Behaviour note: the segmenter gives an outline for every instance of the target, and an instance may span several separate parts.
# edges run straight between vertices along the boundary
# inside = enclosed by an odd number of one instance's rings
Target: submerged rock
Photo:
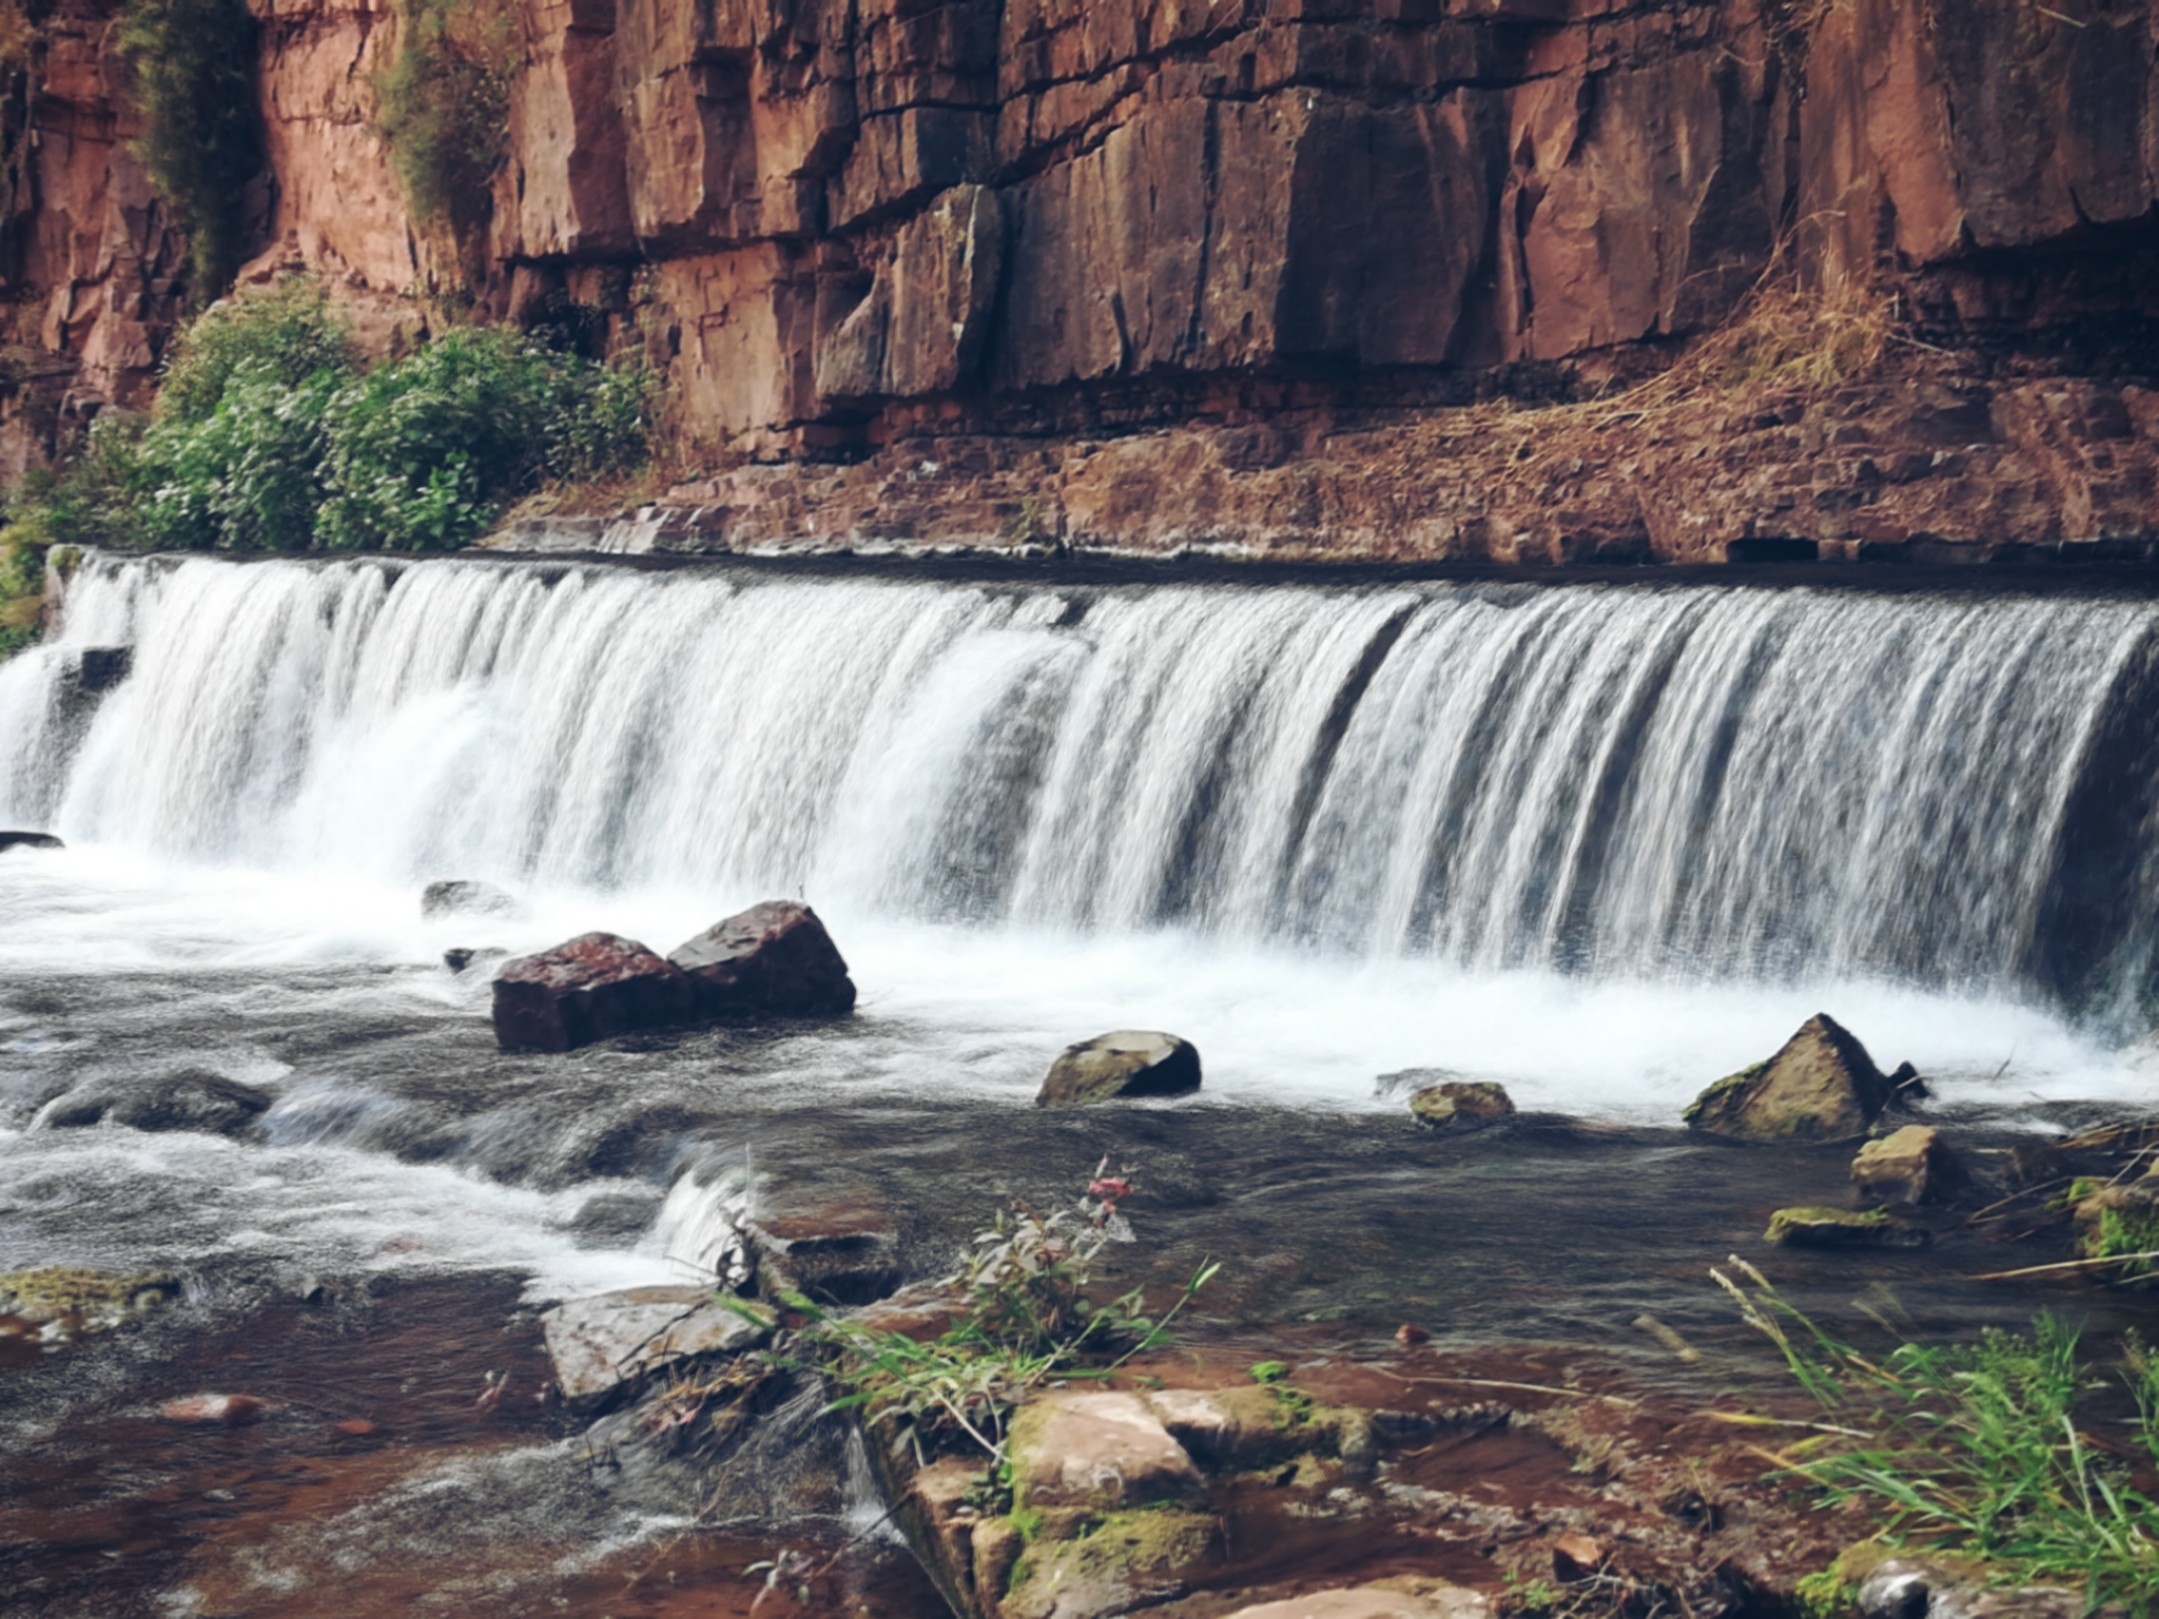
[[[498,971],[493,984],[493,1025],[501,1050],[561,1053],[614,1035],[686,1022],[696,1014],[692,983],[683,971],[642,944],[613,934],[593,931],[543,952],[510,960]]]
[[[19,848],[50,850],[58,850],[66,847],[61,839],[51,834],[18,830],[0,830],[0,853]]]
[[[1878,1201],[1915,1205],[1948,1197],[1967,1180],[1961,1166],[1935,1128],[1909,1124],[1882,1138],[1864,1143],[1851,1166],[1850,1175],[1863,1196]]]
[[[107,1122],[147,1132],[190,1131],[230,1136],[243,1135],[272,1104],[270,1094],[206,1069],[188,1069],[155,1078],[113,1077],[89,1081],[48,1102],[33,1119],[33,1128],[58,1129],[87,1127]]]
[[[508,891],[494,884],[476,880],[452,879],[431,882],[423,889],[421,900],[421,916],[428,920],[457,915],[488,916],[513,916],[521,910],[520,902]]]
[[[1087,1104],[1123,1097],[1183,1096],[1201,1087],[1201,1064],[1197,1048],[1181,1038],[1164,1032],[1127,1030],[1108,1033],[1068,1047],[1054,1062],[1037,1097],[1037,1106],[1066,1106]]]
[[[1449,1082],[1420,1089],[1410,1096],[1409,1109],[1418,1122],[1428,1128],[1456,1131],[1477,1129],[1513,1117],[1516,1110],[1504,1087],[1494,1082]]]
[[[1764,1238],[1778,1245],[1828,1248],[1923,1246],[1929,1239],[1926,1231],[1902,1224],[1882,1210],[1857,1211],[1799,1205],[1774,1211]]]
[[[448,971],[461,976],[473,972],[486,972],[509,959],[509,951],[496,947],[455,947],[443,952],[443,962]]]
[[[821,921],[809,907],[792,901],[766,901],[725,920],[677,948],[668,959],[691,978],[699,1015],[719,1019],[762,1016],[838,1017],[853,1011],[857,993],[844,961]]]
[[[655,1370],[688,1358],[737,1353],[762,1342],[770,1326],[722,1303],[709,1286],[660,1287],[625,1290],[566,1302],[545,1312],[540,1323],[559,1389],[568,1402],[598,1404],[635,1385]]]
[[[1705,1090],[1685,1112],[1685,1123],[1697,1131],[1752,1142],[1842,1142],[1862,1138],[1890,1100],[1894,1087],[1855,1037],[1825,1014],[1816,1014],[1772,1058],[1729,1076]]]

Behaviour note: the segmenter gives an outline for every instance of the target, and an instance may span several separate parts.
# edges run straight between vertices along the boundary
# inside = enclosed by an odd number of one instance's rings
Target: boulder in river
[[[454,974],[461,976],[471,972],[486,972],[509,958],[509,951],[497,947],[454,947],[443,952],[443,962],[446,968]]]
[[[1461,1131],[1478,1129],[1514,1117],[1515,1107],[1503,1086],[1495,1082],[1466,1082],[1454,1081],[1420,1089],[1410,1096],[1409,1109],[1420,1125],[1436,1130]]]
[[[738,1353],[761,1342],[771,1329],[756,1317],[757,1306],[732,1307],[716,1298],[710,1286],[659,1286],[627,1290],[564,1302],[542,1315],[541,1326],[560,1392],[571,1403],[603,1403],[667,1364],[690,1358]]]
[[[420,912],[425,920],[457,915],[484,916],[513,916],[522,908],[515,896],[497,885],[478,880],[452,879],[430,882],[422,891]]]
[[[207,1069],[191,1068],[156,1077],[111,1077],[87,1081],[44,1105],[32,1122],[35,1128],[61,1129],[87,1127],[107,1122],[147,1132],[192,1131],[229,1136],[242,1136],[271,1105],[270,1094]]]
[[[1877,1068],[1861,1042],[1824,1013],[1815,1015],[1773,1057],[1723,1079],[1705,1090],[1685,1112],[1685,1123],[1694,1130],[1750,1142],[1840,1143],[1862,1138],[1890,1100],[1895,1084]]]
[[[47,850],[58,850],[65,847],[63,841],[56,836],[46,833],[21,830],[0,830],[0,853],[19,848]]]
[[[639,942],[606,932],[592,932],[545,951],[510,960],[498,971],[493,984],[493,1025],[501,1050],[560,1053],[615,1035],[689,1021],[696,1013],[691,981],[683,971]]]
[[[701,1016],[722,1019],[763,1016],[838,1017],[852,1012],[857,994],[845,963],[825,927],[810,907],[793,901],[766,901],[724,920],[677,948],[668,959],[691,978]]]
[[[1851,1165],[1850,1174],[1862,1196],[1881,1202],[1916,1204],[1939,1200],[1953,1193],[1965,1180],[1961,1165],[1934,1128],[1907,1124],[1884,1137],[1864,1143]]]
[[[1037,1106],[1073,1106],[1126,1097],[1182,1096],[1199,1090],[1202,1080],[1200,1055],[1192,1043],[1165,1032],[1124,1030],[1109,1033],[1067,1047],[1053,1063],[1037,1097]]]

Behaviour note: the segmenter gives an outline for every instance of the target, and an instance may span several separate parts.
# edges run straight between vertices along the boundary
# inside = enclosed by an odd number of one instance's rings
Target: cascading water
[[[1453,1337],[1619,1344],[1645,1311],[1700,1343],[1733,1326],[1703,1267],[1758,1240],[1768,1208],[1836,1195],[1845,1166],[1817,1151],[1736,1153],[1673,1131],[1687,1099],[1829,1009],[1889,1064],[1917,1062],[1962,1144],[2091,1119],[2151,1081],[2094,1015],[2142,1001],[2159,864],[2159,607],[2136,599],[1697,586],[904,581],[739,565],[658,571],[486,559],[305,562],[92,558],[71,582],[58,638],[0,666],[0,825],[58,830],[67,849],[0,851],[0,1271],[55,1262],[184,1275],[188,1301],[144,1330],[111,1481],[113,1570],[85,1529],[78,1484],[34,1462],[60,1444],[94,1471],[106,1385],[10,1370],[0,1393],[0,1493],[67,1531],[36,1554],[144,1597],[54,1612],[195,1611],[428,1567],[553,1599],[573,1562],[601,1566],[714,1512],[714,1480],[596,1436],[465,1452],[411,1476],[356,1453],[344,1510],[325,1511],[320,1458],[272,1467],[254,1447],[308,1428],[323,1398],[393,1435],[492,1445],[548,1373],[525,1304],[739,1272],[750,1224],[874,1220],[909,1279],[940,1275],[1007,1196],[1054,1207],[1107,1155],[1137,1177],[1135,1261],[1159,1279],[1230,1261],[1202,1309],[1382,1336],[1417,1320]],[[816,901],[863,991],[848,1020],[650,1032],[551,1057],[497,1051],[485,972],[448,970],[446,948],[536,949],[599,926],[667,949],[747,902],[793,892]],[[249,1503],[206,1540],[196,1483],[166,1488],[208,1595],[143,1557],[142,1469],[195,1467],[200,1435],[144,1452],[158,1344],[198,1376],[292,1405],[244,1437],[249,1477],[305,1479],[277,1533],[255,1540]],[[813,1444],[816,1395],[724,1474],[729,1508],[791,1546],[806,1512],[860,1536],[877,1516],[846,1452]],[[1070,1112],[1027,1106],[1059,1046],[1113,1027],[1175,1029],[1205,1054],[1199,1097]],[[1464,1141],[1411,1127],[1393,1077],[1430,1066],[1505,1083],[1526,1127]],[[233,1133],[78,1123],[97,1097],[152,1098],[179,1082],[254,1102]],[[1970,1311],[1969,1292],[1904,1251],[1865,1257],[1917,1313]],[[421,880],[486,877],[516,889],[516,913],[423,917]],[[1833,1255],[1816,1285],[1848,1298],[1856,1255]],[[282,1321],[276,1354],[233,1356]],[[2031,1301],[1989,1290],[1981,1321]]]
[[[1036,587],[498,565],[97,560],[73,582],[59,643],[0,670],[0,815],[163,856],[402,879],[455,872],[583,886],[803,893],[865,914],[1105,930],[1164,927],[1244,944],[1284,941],[1377,957],[1432,957],[1474,972],[1549,967],[1608,977],[1863,975],[2014,995],[2046,987],[2065,871],[2081,869],[2077,817],[2100,772],[2114,797],[2149,798],[2153,763],[2101,745],[2151,659],[2159,608],[2138,600],[1915,595],[1714,586]],[[135,671],[64,750],[51,714],[69,647],[131,643]],[[2116,999],[2141,987],[2148,906],[2124,904],[2074,942],[2080,963],[2101,965]],[[2150,866],[2140,831],[2106,858],[2127,875]]]

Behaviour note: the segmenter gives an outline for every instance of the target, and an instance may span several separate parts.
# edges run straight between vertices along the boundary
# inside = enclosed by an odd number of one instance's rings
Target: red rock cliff
[[[2151,540],[2155,535],[2152,328],[2159,310],[2159,4],[2151,0],[1642,0],[705,0],[521,0],[522,66],[474,291],[495,319],[575,312],[616,346],[641,343],[667,374],[674,424],[710,477],[629,536],[633,544],[727,545],[804,538],[1059,538],[1145,547],[1190,542],[1396,555],[1721,557],[1748,543],[1850,555],[1878,548]],[[35,131],[11,232],[9,460],[18,467],[99,402],[141,393],[180,301],[178,244],[129,156],[104,0],[61,0],[30,115]],[[373,83],[400,25],[388,0],[259,0],[270,166],[253,275],[292,262],[328,273],[388,334],[453,274],[447,252],[410,224],[373,123]],[[1891,385],[1690,403],[1684,410],[1493,423],[1489,401],[1578,398],[1642,373],[1729,317],[1773,263],[1826,298],[1888,299],[1920,342]]]

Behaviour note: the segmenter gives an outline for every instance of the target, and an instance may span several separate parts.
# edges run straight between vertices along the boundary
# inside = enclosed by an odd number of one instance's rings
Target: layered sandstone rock
[[[461,250],[409,220],[374,122],[376,77],[399,44],[392,0],[258,0],[269,152],[253,275],[302,264],[333,278],[379,348],[408,341],[459,279],[483,316],[567,322],[599,347],[640,349],[668,376],[671,421],[718,480],[681,495],[685,549],[772,543],[1031,539],[1370,554],[1376,532],[1419,558],[1727,560],[1758,541],[1818,546],[2113,543],[2154,538],[2151,367],[2053,386],[2085,362],[2056,338],[2102,318],[2117,350],[2159,316],[2159,113],[2154,0],[1971,0],[1949,27],[1919,0],[1862,0],[1813,10],[1741,0],[1394,0],[1374,8],[1311,0],[966,0],[930,8],[890,1],[516,0],[519,70],[490,224]],[[31,176],[12,221],[15,367],[0,470],[39,458],[103,401],[140,399],[184,294],[179,246],[132,157],[109,37],[114,0],[64,0],[46,25]],[[1854,432],[1828,446],[1767,444],[1684,463],[1717,423],[1616,424],[1519,480],[1484,462],[1482,416],[1434,439],[1414,429],[1480,397],[1577,397],[1640,372],[1725,317],[1772,265],[1832,294],[1890,300],[1940,348],[2055,334],[2036,378],[1959,378],[1984,396],[1932,404],[1895,389],[1854,402]],[[1773,401],[1737,432],[1806,435]],[[814,464],[865,460],[875,476],[851,482]]]

